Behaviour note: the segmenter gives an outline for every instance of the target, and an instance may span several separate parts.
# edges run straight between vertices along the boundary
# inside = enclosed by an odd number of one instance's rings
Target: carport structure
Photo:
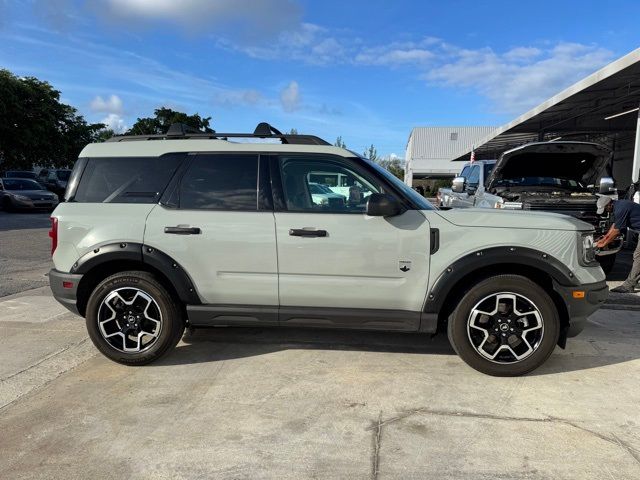
[[[549,141],[555,139],[593,141],[607,144],[613,151],[612,172],[618,183],[618,188],[624,189],[637,181],[640,168],[640,68],[640,47],[566,89],[507,124],[496,129],[474,145],[476,159],[497,159],[501,153],[514,147],[534,141]],[[473,148],[467,147],[450,158],[454,161],[468,161]]]

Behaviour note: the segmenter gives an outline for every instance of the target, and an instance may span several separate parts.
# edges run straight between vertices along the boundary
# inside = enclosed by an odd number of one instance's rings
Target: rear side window
[[[257,210],[258,194],[258,155],[250,154],[229,155],[211,154],[202,154],[195,156],[192,164],[181,180],[179,191],[179,208],[184,209],[244,210]]]
[[[136,157],[90,158],[83,172],[74,197],[74,201],[86,203],[156,203],[184,157],[182,154],[171,154],[158,157]]]

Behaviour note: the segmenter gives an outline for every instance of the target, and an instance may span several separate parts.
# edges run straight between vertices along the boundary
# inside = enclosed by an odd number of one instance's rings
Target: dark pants
[[[622,285],[622,286],[626,288],[633,289],[637,285],[640,280],[640,238],[638,244],[634,252],[633,257],[633,263],[632,268],[629,275]]]

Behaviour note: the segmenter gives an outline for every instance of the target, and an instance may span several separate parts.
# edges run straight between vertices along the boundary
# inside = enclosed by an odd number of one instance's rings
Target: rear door
[[[190,162],[181,178],[173,185],[168,201],[155,207],[148,217],[145,235],[145,244],[160,249],[183,267],[191,278],[203,303],[213,305],[238,307],[269,306],[278,308],[278,296],[276,240],[272,207],[268,181],[268,166],[262,162],[258,154],[227,154],[189,154]],[[271,318],[277,323],[275,313]]]
[[[394,217],[370,217],[365,214],[367,198],[372,193],[391,193],[383,181],[350,159],[335,156],[307,154],[303,155],[282,155],[273,161],[272,179],[274,196],[279,269],[280,323],[286,325],[318,325],[342,327],[417,330],[426,289],[429,267],[429,224],[422,212],[413,209]],[[345,193],[329,197],[313,196],[310,186],[312,182]]]

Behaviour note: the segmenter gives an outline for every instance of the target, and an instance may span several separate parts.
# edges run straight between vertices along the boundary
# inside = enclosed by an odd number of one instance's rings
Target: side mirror
[[[615,182],[613,178],[609,177],[603,177],[600,179],[599,186],[599,193],[604,194],[608,194],[615,190]]]
[[[465,177],[459,176],[460,177],[455,177],[452,182],[452,191],[456,193],[463,193],[465,189],[466,179]]]
[[[390,195],[378,193],[372,193],[367,200],[366,209],[365,213],[370,216],[377,216],[386,217],[395,216],[403,213],[404,209],[400,202]]]

